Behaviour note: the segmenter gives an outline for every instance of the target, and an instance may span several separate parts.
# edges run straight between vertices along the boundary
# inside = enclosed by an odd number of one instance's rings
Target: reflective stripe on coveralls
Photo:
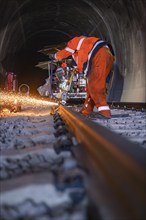
[[[74,50],[68,47],[65,48],[65,50],[72,53],[72,57],[78,66],[78,55],[75,59],[74,53],[77,51],[79,51],[81,46],[83,42],[86,37],[84,37],[80,39],[77,46],[76,50]]]
[[[83,42],[86,37],[84,37],[80,39],[78,45],[77,46],[77,50],[80,50],[80,48]]]
[[[84,37],[80,39],[77,46],[76,50],[74,50],[68,47],[65,48],[65,50],[72,53],[72,54],[77,50],[79,50],[83,42],[86,37]]]
[[[76,51],[68,47],[66,47],[65,50],[72,53],[72,54]]]
[[[84,37],[80,39],[78,45],[77,44],[77,49],[75,50],[79,51],[81,46],[83,42],[86,37]],[[76,59],[74,55],[72,55],[72,56],[78,66],[78,56],[76,56]]]
[[[98,112],[101,111],[106,110],[110,110],[109,106],[101,106],[99,107],[98,108]]]

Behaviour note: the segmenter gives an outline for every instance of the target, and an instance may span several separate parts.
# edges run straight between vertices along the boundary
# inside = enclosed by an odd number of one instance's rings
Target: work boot
[[[110,119],[111,117],[111,111],[109,110],[101,110],[103,111],[98,111],[98,113],[97,113],[101,118],[106,119]]]
[[[85,102],[81,110],[79,111],[83,114],[86,115],[90,115],[92,113],[94,106],[95,105],[93,100],[90,98],[88,98]]]

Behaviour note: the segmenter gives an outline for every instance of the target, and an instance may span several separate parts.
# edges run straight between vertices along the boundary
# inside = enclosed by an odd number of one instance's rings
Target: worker
[[[66,47],[55,54],[50,54],[49,57],[50,59],[53,58],[59,61],[70,56],[72,56],[72,57],[76,63],[76,70],[81,73],[83,71],[87,78],[88,76],[87,95],[87,96],[83,106],[81,110],[82,115],[90,115],[93,111],[94,106],[98,107],[97,108],[97,113],[103,118],[111,118],[111,112],[106,100],[106,79],[112,67],[114,60],[114,53],[112,48],[111,45],[105,42],[99,38],[94,37],[90,37],[80,36],[79,37],[75,37],[68,42]]]

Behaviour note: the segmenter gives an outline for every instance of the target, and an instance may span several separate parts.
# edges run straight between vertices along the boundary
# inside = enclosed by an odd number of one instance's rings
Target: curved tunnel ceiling
[[[64,0],[0,0],[0,14],[1,18],[0,25],[0,61],[3,67],[7,71],[13,71],[18,74],[19,83],[29,83],[33,91],[36,90],[37,87],[42,84],[48,73],[35,67],[38,61],[46,60],[49,58],[36,52],[46,46],[65,42],[77,35],[85,35],[89,36],[93,35],[109,41],[112,43],[116,55],[115,70],[116,74],[119,75],[115,84],[114,93],[112,100],[116,100],[116,95],[122,91],[121,101],[146,101],[145,93],[146,89],[145,68],[145,20],[146,0],[141,0]],[[123,83],[122,88],[119,81],[121,76]]]

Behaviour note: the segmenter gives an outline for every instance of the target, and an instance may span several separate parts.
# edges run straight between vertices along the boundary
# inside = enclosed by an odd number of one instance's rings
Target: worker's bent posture
[[[106,79],[112,67],[114,60],[114,56],[113,51],[110,45],[98,38],[94,37],[89,37],[79,36],[81,37],[76,37],[70,40],[68,43],[66,48],[60,51],[55,54],[55,59],[60,60],[61,60],[68,57],[72,55],[73,58],[77,65],[77,70],[80,72],[84,72],[88,78],[87,95],[85,102],[81,111],[82,114],[87,115],[91,114],[93,110],[94,106],[96,106],[98,110],[98,114],[99,114],[104,117],[109,118],[111,117],[111,113],[106,101]]]

